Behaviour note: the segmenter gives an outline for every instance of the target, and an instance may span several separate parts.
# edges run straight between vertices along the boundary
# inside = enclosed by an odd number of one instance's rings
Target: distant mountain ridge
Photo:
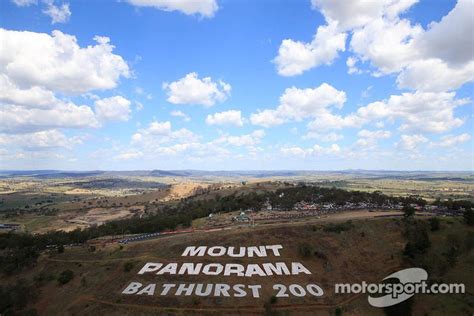
[[[31,177],[41,179],[68,178],[95,177],[112,177],[135,176],[166,177],[235,177],[240,178],[251,177],[255,178],[276,177],[291,177],[306,176],[329,175],[340,175],[338,176],[350,175],[361,178],[380,179],[384,178],[422,180],[427,181],[433,180],[460,181],[474,181],[474,172],[470,171],[404,171],[382,170],[351,170],[329,171],[307,170],[219,170],[215,171],[186,169],[184,170],[164,170],[156,169],[154,170],[105,171],[101,170],[81,171],[45,170],[0,170],[0,177],[4,178],[13,177]]]

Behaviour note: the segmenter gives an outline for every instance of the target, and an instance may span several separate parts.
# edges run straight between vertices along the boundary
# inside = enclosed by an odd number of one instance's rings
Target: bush
[[[58,278],[58,283],[62,285],[63,285],[71,281],[74,277],[74,273],[73,271],[68,269],[69,270],[62,271]]]
[[[130,262],[126,262],[124,265],[124,270],[125,272],[129,272],[133,269],[134,265],[134,263],[129,261]]]
[[[320,259],[327,260],[327,256],[325,252],[326,251],[320,250],[322,249],[318,249],[314,251],[314,255],[318,258]]]
[[[63,253],[64,251],[64,246],[63,245],[59,245],[57,248],[57,253]]]
[[[417,221],[407,222],[406,232],[406,236],[408,240],[408,242],[405,247],[404,251],[404,255],[414,259],[416,255],[425,253],[427,248],[431,247],[431,243],[429,237],[428,230],[427,226],[425,222]]]
[[[348,221],[344,223],[336,223],[338,224],[331,223],[325,226],[324,229],[325,232],[331,232],[340,233],[344,231],[347,231],[353,228],[353,225],[351,221]]]
[[[303,258],[307,258],[311,256],[312,252],[312,247],[307,243],[301,243],[298,248],[298,251],[301,257],[302,256]]]
[[[25,308],[28,304],[36,299],[37,295],[37,289],[25,280],[21,279],[14,284],[10,285],[0,285],[0,315],[16,315],[15,311],[19,311]]]
[[[410,205],[404,205],[402,211],[403,209],[404,215],[404,216],[408,218],[408,217],[412,217],[415,213],[415,208]]]
[[[474,225],[474,211],[470,208],[469,208],[464,211],[464,220],[467,225]]]
[[[438,218],[434,217],[429,220],[431,229],[431,231],[436,231],[440,229],[440,222]]]

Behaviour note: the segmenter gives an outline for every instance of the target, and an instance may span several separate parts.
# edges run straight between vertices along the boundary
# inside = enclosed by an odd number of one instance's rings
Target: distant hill
[[[324,175],[351,176],[355,178],[372,179],[388,179],[430,181],[434,180],[449,181],[474,181],[474,173],[471,171],[404,171],[382,170],[351,170],[329,171],[305,170],[219,170],[215,171],[199,170],[163,170],[157,169],[155,170],[106,171],[97,170],[89,171],[36,170],[8,170],[0,171],[0,177],[32,177],[40,179],[70,178],[93,177],[124,177],[128,176],[177,177],[206,178],[204,177],[230,177],[242,178],[251,177],[255,178],[278,177],[298,177]]]
[[[66,178],[85,177],[96,176],[100,175],[104,173],[103,171],[67,171],[67,172],[56,170],[32,170],[22,171],[14,170],[10,171],[8,170],[6,171],[0,171],[0,177],[33,177],[42,179],[53,178]]]

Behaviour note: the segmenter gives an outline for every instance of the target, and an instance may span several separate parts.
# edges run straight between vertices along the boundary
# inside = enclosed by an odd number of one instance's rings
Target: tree
[[[64,251],[64,246],[63,245],[59,245],[57,248],[57,252],[59,253],[63,253]]]
[[[407,221],[406,234],[408,241],[405,247],[404,251],[404,255],[414,259],[416,255],[425,253],[426,249],[430,247],[431,243],[429,237],[428,228],[425,222],[419,221]]]
[[[464,220],[466,224],[471,226],[474,225],[474,212],[469,206],[464,212]]]
[[[404,204],[402,211],[403,209],[404,215],[404,216],[408,218],[413,216],[415,213],[415,208],[408,204],[406,204],[405,206]]]

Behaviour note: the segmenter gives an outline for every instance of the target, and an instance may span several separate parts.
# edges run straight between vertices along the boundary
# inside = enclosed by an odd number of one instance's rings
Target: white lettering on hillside
[[[231,257],[255,257],[268,257],[267,249],[275,256],[280,256],[279,250],[284,247],[281,245],[268,245],[266,246],[261,246],[239,247],[238,253],[236,250],[236,247],[212,246],[214,247],[200,246],[199,247],[193,246],[188,246],[183,252],[181,256],[197,256],[201,257],[207,254],[212,257],[218,257],[222,256],[227,255]]]
[[[138,273],[140,275],[151,273],[158,275],[197,275],[202,274],[212,276],[220,275],[227,276],[251,277],[258,276],[287,275],[312,274],[301,262],[291,262],[290,266],[283,262],[255,264],[249,264],[245,265],[234,263],[221,264],[219,263],[210,263],[206,264],[200,263],[184,263],[180,265],[179,263],[168,263],[163,266],[163,263],[147,262]]]

